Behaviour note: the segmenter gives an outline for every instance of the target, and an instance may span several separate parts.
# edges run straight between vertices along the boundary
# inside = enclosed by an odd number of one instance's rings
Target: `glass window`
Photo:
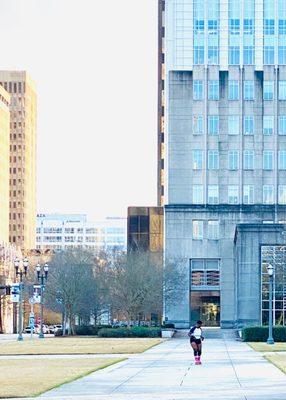
[[[232,116],[228,116],[228,134],[231,135],[238,135],[239,133],[239,116],[237,115],[230,115]]]
[[[266,135],[272,135],[274,130],[274,116],[263,116],[263,134]]]
[[[251,35],[255,34],[254,33],[254,19],[244,19],[244,34]]]
[[[203,221],[199,220],[193,220],[193,224],[192,222],[193,228],[193,239],[198,240],[202,240],[203,238]]]
[[[264,19],[264,34],[267,35],[274,35],[275,31],[275,20],[273,19]],[[274,4],[273,5],[274,7]]]
[[[240,61],[240,47],[238,46],[229,46],[229,64],[232,65],[239,65]]]
[[[281,204],[286,204],[286,185],[279,185],[278,188],[278,203]]]
[[[273,168],[273,151],[268,150],[264,150],[266,151],[263,151],[263,169],[266,170],[272,170]]]
[[[211,135],[218,135],[219,131],[219,116],[215,115],[210,115],[212,116],[208,116],[208,133]]]
[[[219,189],[218,185],[208,185],[208,204],[218,204],[219,202]]]
[[[228,91],[228,99],[231,100],[239,100],[239,81],[237,80],[229,80]]]
[[[245,150],[243,153],[243,166],[245,170],[253,170],[254,168],[254,151],[252,150]]]
[[[254,100],[254,81],[247,80],[245,81],[244,82],[244,100]]]
[[[232,35],[239,35],[240,33],[240,20],[238,19],[229,19],[229,33]]]
[[[204,20],[195,19],[194,23],[194,27],[195,31],[205,32],[204,31]]]
[[[254,133],[254,117],[252,116],[245,116],[244,119],[244,134],[247,135],[253,135]]]
[[[243,188],[243,203],[246,204],[254,204],[254,186],[250,185],[244,185]]]
[[[247,65],[253,65],[254,63],[254,46],[244,46],[243,50],[244,64]]]
[[[279,135],[286,135],[286,116],[279,116],[279,121],[278,123],[279,127],[278,126],[279,131]]]
[[[203,167],[203,151],[201,150],[193,150],[193,169],[196,170],[201,170]]]
[[[286,63],[286,46],[279,46],[278,49],[278,64],[281,65],[285,65]]]
[[[219,56],[218,58],[219,53],[218,46],[208,46],[208,64],[213,65],[217,65],[219,62]]]
[[[209,220],[208,223],[208,239],[211,240],[219,240],[219,221],[217,220]]]
[[[228,154],[228,169],[231,170],[238,170],[239,166],[239,151],[237,150],[230,150]]]
[[[203,81],[201,80],[194,80],[193,83],[193,99],[196,100],[203,100]]]
[[[239,202],[239,187],[236,185],[229,185],[228,188],[228,203],[231,204],[238,204]]]
[[[279,100],[286,100],[286,81],[282,80],[280,81],[279,82]]]
[[[286,35],[286,19],[279,19],[279,35]]]
[[[263,185],[263,203],[266,204],[273,204],[274,202],[274,189],[273,185]]]
[[[266,100],[273,100],[274,96],[274,81],[264,81],[263,86],[263,99]]]
[[[210,80],[208,83],[208,99],[211,100],[219,100],[219,81],[217,80]]]
[[[193,134],[203,134],[203,116],[201,115],[194,115],[193,118]]]
[[[203,204],[203,185],[193,185],[193,204]]]
[[[278,166],[279,170],[286,170],[286,150],[282,150],[278,152]]]
[[[204,46],[194,46],[194,63],[195,65],[199,65],[204,64]]]
[[[209,150],[208,153],[208,169],[211,170],[218,170],[219,168],[219,154],[218,150]]]

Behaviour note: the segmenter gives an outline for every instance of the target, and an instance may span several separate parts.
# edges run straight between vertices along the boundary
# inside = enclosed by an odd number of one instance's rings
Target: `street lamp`
[[[26,277],[29,264],[28,258],[24,258],[21,262],[17,257],[14,261],[16,280],[18,276],[19,278],[19,302],[18,323],[18,341],[23,341],[23,337],[22,333],[23,329],[23,281],[23,276],[25,276]]]
[[[43,327],[43,303],[44,305],[43,298],[44,290],[45,286],[45,282],[47,281],[48,276],[48,272],[49,268],[47,263],[42,266],[38,263],[36,267],[37,277],[37,279],[40,284],[40,295],[41,300],[40,305],[41,309],[40,316],[40,329],[39,338],[44,338]]]
[[[267,268],[267,270],[269,278],[269,333],[267,341],[267,344],[272,345],[274,344],[273,333],[273,282],[274,268],[270,263]]]

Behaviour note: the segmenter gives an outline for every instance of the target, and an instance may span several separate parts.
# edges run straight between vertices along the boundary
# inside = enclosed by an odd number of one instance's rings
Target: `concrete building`
[[[0,155],[1,153],[0,160],[0,241],[7,243],[9,242],[9,164],[10,150],[9,146],[10,142],[10,113],[9,108],[10,100],[10,96],[5,89],[0,86]]]
[[[164,10],[165,26],[165,142],[166,149],[165,168],[165,258],[184,260],[187,283],[181,303],[165,303],[165,318],[179,327],[187,327],[200,317],[206,325],[219,325],[226,327],[265,322],[267,311],[263,305],[262,298],[266,293],[260,284],[266,271],[263,261],[263,244],[267,244],[279,258],[283,258],[285,237],[282,233],[286,218],[286,0],[165,0]],[[277,316],[276,323],[281,323],[281,318]]]
[[[25,71],[0,71],[0,84],[11,95],[10,108],[10,213],[9,241],[23,250],[31,249],[35,247],[36,210],[36,123],[37,109],[36,92],[34,83]]]
[[[98,221],[89,221],[86,215],[82,214],[37,214],[36,243],[36,248],[40,250],[48,249],[57,251],[69,248],[78,247],[89,249],[95,251],[102,249],[109,250],[115,249],[125,251],[127,247],[127,222],[126,218],[109,217],[104,220]]]

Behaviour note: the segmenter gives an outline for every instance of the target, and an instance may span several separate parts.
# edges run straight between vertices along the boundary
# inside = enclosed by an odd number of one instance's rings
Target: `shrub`
[[[90,325],[79,325],[81,326],[76,326],[75,330],[75,334],[81,336],[93,336],[97,335],[99,327]]]
[[[254,326],[252,327],[247,327],[242,330],[242,337],[243,341],[254,342],[266,342],[268,337],[268,326]],[[275,342],[286,342],[286,327],[284,326],[275,326],[273,329],[273,337]]]
[[[135,327],[129,329],[127,328],[115,328],[109,329],[103,328],[99,330],[98,335],[100,337],[115,337],[119,338],[124,337],[160,337],[161,335],[161,330],[162,329],[158,328]]]
[[[63,330],[61,329],[59,329],[55,331],[54,336],[57,337],[63,336]],[[68,330],[66,328],[66,336],[68,334]]]
[[[163,330],[164,328],[169,329],[174,329],[175,327],[176,326],[172,323],[166,323],[162,325]]]

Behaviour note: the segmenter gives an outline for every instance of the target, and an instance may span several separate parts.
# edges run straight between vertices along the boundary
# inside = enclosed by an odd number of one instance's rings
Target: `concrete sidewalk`
[[[41,396],[41,399],[47,398],[61,400],[75,399],[94,400],[153,400],[158,399],[167,400],[203,399],[220,400],[225,399],[242,400],[255,400],[259,399],[276,400],[286,400],[286,376],[274,366],[266,361],[260,353],[256,353],[245,344],[234,340],[229,334],[221,334],[221,338],[211,335],[213,337],[205,340],[203,348],[203,366],[194,366],[193,357],[187,337],[179,337],[168,341],[128,360],[92,374],[86,377],[48,392]]]

